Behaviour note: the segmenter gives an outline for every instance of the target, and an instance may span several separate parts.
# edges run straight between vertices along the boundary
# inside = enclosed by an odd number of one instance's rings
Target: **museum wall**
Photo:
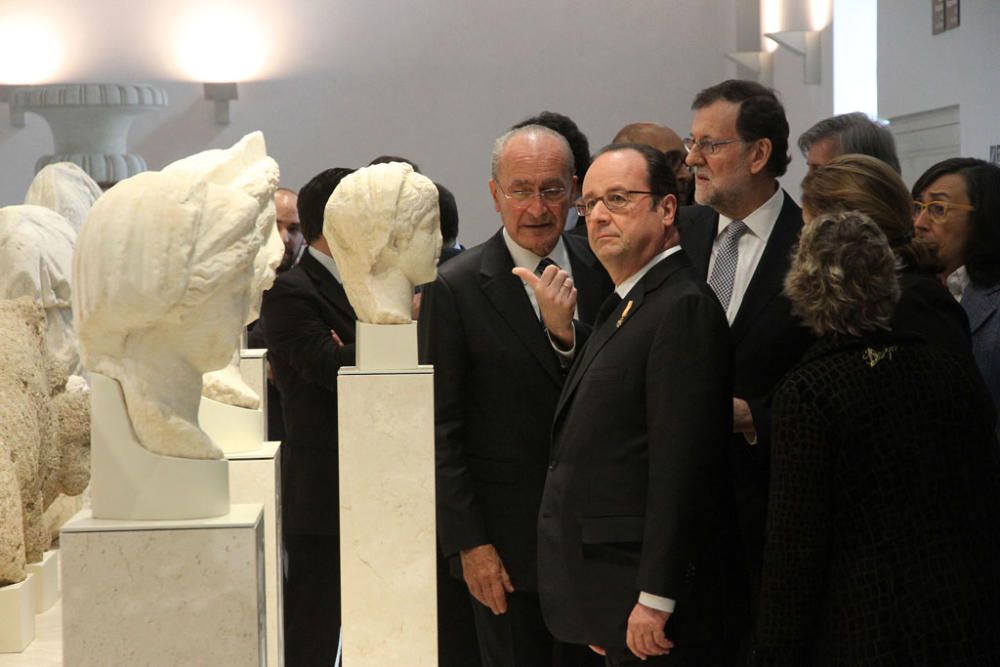
[[[470,0],[431,0],[421,3],[306,0],[245,2],[242,6],[263,16],[268,53],[259,79],[241,83],[230,126],[214,124],[212,104],[203,100],[201,83],[176,64],[172,41],[178,19],[197,2],[103,0],[71,6],[52,0],[37,0],[31,4],[37,13],[54,15],[65,38],[63,64],[50,81],[152,81],[162,84],[171,98],[168,109],[138,117],[129,136],[129,149],[144,156],[150,168],[158,169],[173,160],[205,148],[228,146],[255,128],[266,133],[269,152],[281,163],[283,184],[297,189],[319,170],[333,165],[360,166],[379,153],[403,154],[418,162],[423,171],[455,191],[462,218],[461,240],[469,245],[490,236],[497,224],[486,186],[492,140],[516,121],[547,108],[569,114],[598,149],[626,122],[645,120],[663,122],[685,135],[690,124],[690,101],[699,89],[730,76],[754,76],[723,58],[726,51],[760,48],[760,5],[744,0],[633,2],[577,0],[491,4]],[[28,113],[23,129],[0,123],[0,204],[21,202],[37,157],[52,151],[51,134],[41,118]],[[832,109],[831,76],[815,87],[802,84],[802,58],[782,50],[775,55],[774,81],[788,107],[792,139]],[[806,0],[764,3],[779,10],[779,29],[807,29]],[[796,151],[785,183],[794,196],[805,167]],[[18,4],[3,0],[0,7]]]
[[[1000,61],[1000,3],[990,0],[964,0],[961,4],[961,22],[959,28],[936,35],[932,35],[930,3],[916,3],[911,0],[880,0],[878,9],[879,35],[879,115],[887,119],[956,105],[960,106],[961,155],[989,159],[989,145],[1000,144],[1000,128],[997,121],[1000,105],[997,66]]]

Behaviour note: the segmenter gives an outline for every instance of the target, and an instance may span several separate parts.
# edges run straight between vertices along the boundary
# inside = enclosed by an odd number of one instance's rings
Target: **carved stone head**
[[[95,201],[101,196],[102,192],[97,183],[78,165],[68,162],[60,162],[46,166],[37,173],[25,195],[25,204],[45,207],[62,215],[69,223],[75,232],[78,232]]]

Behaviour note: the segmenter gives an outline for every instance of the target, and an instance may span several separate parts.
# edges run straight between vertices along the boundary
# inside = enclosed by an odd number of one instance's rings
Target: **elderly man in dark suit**
[[[790,159],[788,152],[788,125],[783,108],[773,91],[751,81],[729,80],[701,91],[695,98],[691,136],[686,139],[687,164],[694,170],[696,206],[682,208],[677,216],[680,240],[700,277],[706,279],[718,296],[731,327],[734,365],[733,403],[734,415],[730,454],[735,475],[735,489],[752,598],[758,590],[767,503],[771,390],[784,374],[801,357],[813,337],[792,315],[789,301],[781,292],[790,261],[790,255],[802,226],[801,210],[775,180],[784,174]]]
[[[494,145],[490,191],[504,227],[488,241],[466,251],[440,267],[438,280],[425,288],[420,319],[422,360],[435,365],[438,533],[442,551],[460,568],[471,595],[484,666],[530,667],[553,664],[554,643],[542,620],[537,597],[536,521],[549,453],[549,428],[574,342],[580,346],[599,307],[612,285],[582,238],[562,234],[575,183],[572,154],[564,137],[549,129],[533,124],[505,133]],[[512,272],[519,268],[530,274],[538,270],[545,286],[570,280],[567,292],[577,290],[576,323],[568,324],[573,308],[566,310],[571,350],[559,355],[540,320],[535,291]],[[561,656],[567,665],[582,664],[579,659]]]
[[[286,435],[282,448],[282,513],[283,539],[287,557],[287,577],[284,590],[284,624],[285,664],[292,665],[332,665],[336,659],[340,622],[339,519],[339,489],[337,435],[337,377],[340,367],[355,364],[354,336],[356,316],[348,300],[322,231],[324,206],[337,185],[353,169],[334,168],[317,175],[299,192],[298,207],[302,231],[309,245],[296,266],[278,276],[272,288],[264,294],[261,316],[274,378],[282,397],[283,419]]]
[[[539,517],[539,587],[545,620],[557,639],[589,644],[613,666],[645,664],[732,665],[746,622],[745,592],[726,459],[732,412],[731,352],[727,322],[716,297],[690,264],[674,224],[677,186],[669,161],[661,152],[644,145],[614,144],[600,151],[585,179],[580,214],[586,216],[590,244],[615,283],[615,295],[603,306],[591,337],[579,352],[566,381],[555,414],[552,452]],[[545,319],[552,332],[563,328]]]

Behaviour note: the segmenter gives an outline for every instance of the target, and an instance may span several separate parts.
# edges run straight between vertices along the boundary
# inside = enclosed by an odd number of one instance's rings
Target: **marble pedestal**
[[[51,550],[44,552],[42,559],[39,563],[27,564],[27,571],[35,577],[35,612],[40,614],[52,607],[59,598],[59,550]]]
[[[17,653],[23,651],[35,637],[35,605],[34,576],[29,573],[25,580],[18,583],[0,587],[0,653]]]
[[[227,454],[230,465],[230,492],[233,503],[261,503],[264,509],[264,532],[267,662],[268,667],[280,667],[283,663],[283,562],[281,545],[280,462],[280,442],[265,442],[257,451]]]
[[[378,667],[389,665],[432,667],[437,665],[433,368],[416,366],[414,351],[412,369],[341,369],[338,383],[340,500],[343,661],[351,667]],[[379,337],[392,347],[403,345],[416,349],[415,334],[408,325],[383,326]],[[359,326],[359,351],[363,346],[364,327]],[[378,366],[378,356],[365,355],[366,360]],[[397,349],[390,357],[401,358]]]
[[[121,665],[265,665],[263,511],[261,504],[233,505],[229,514],[209,519],[174,521],[118,521],[93,519],[89,511],[82,511],[62,528],[60,537],[63,566],[63,658],[65,667]]]
[[[266,392],[267,372],[267,349],[241,349],[239,370],[245,383],[261,397],[261,409],[267,414]]]

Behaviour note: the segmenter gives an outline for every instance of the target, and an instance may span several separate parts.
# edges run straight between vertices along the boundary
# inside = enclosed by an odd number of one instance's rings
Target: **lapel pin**
[[[628,315],[633,304],[633,300],[629,300],[616,324],[616,329],[621,327],[624,321]]]

